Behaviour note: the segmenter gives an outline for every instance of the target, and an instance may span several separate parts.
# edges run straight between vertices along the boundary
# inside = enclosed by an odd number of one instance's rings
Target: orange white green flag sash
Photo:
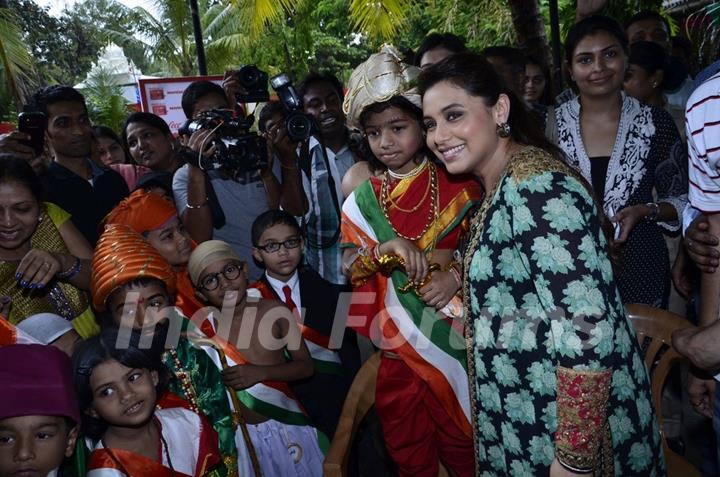
[[[220,456],[217,445],[217,435],[210,424],[196,413],[182,408],[156,410],[155,417],[160,426],[162,437],[158,451],[160,462],[124,449],[108,448],[98,444],[89,457],[86,477],[203,477],[214,467],[220,463]]]
[[[249,409],[262,415],[286,424],[295,425],[310,425],[309,419],[301,405],[297,400],[287,383],[274,381],[264,381],[243,390],[235,391],[241,403]],[[217,353],[216,348],[222,349],[230,366],[240,365],[249,363],[237,348],[216,334],[210,338],[205,335],[192,323],[188,329],[188,338],[205,351],[219,369],[223,369],[219,354]],[[215,327],[217,326],[214,318],[211,313],[207,319]],[[213,342],[212,346],[208,345],[208,340]]]
[[[330,349],[329,337],[308,326],[303,323],[303,318],[297,311],[292,312],[296,318],[297,324],[305,341],[313,361],[314,369],[319,372],[325,373],[343,375],[342,361],[338,352]],[[270,285],[263,280],[259,280],[250,286],[258,290],[263,298],[282,300],[275,292]]]
[[[0,316],[0,346],[6,346],[16,344],[43,344],[38,341],[9,322]]]
[[[372,298],[353,300],[350,307],[348,325],[362,332],[378,327],[384,338],[383,349],[396,353],[424,380],[443,404],[449,415],[466,435],[471,436],[469,388],[465,345],[462,333],[448,318],[438,314],[431,308],[426,306],[414,292],[402,293],[397,290],[408,282],[408,277],[403,271],[395,270],[389,278],[376,272],[365,285],[354,288],[354,296],[366,291]],[[378,243],[384,243],[397,237],[385,216],[368,180],[362,184],[344,201],[342,217],[343,246],[365,247],[369,249]],[[376,319],[374,325],[368,328],[366,324],[353,325],[359,317],[368,320]],[[459,216],[453,212],[458,221],[463,218]]]

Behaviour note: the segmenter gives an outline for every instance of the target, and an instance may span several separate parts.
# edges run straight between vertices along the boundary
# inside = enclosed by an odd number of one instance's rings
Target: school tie
[[[292,298],[292,289],[286,284],[283,288],[283,292],[285,296],[285,303],[291,310],[296,318],[299,316],[299,310],[297,310],[297,306]]]

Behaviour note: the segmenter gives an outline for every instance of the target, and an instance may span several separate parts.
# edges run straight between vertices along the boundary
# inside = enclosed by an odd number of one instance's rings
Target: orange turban
[[[127,225],[140,234],[159,228],[177,215],[177,211],[173,203],[168,199],[151,192],[140,189],[135,191],[128,197],[121,201],[106,217],[104,223],[107,224],[123,224]]]
[[[142,277],[155,278],[165,283],[169,292],[174,292],[176,284],[175,273],[167,261],[140,235],[127,225],[119,224],[107,225],[96,246],[92,261],[91,292],[95,309],[103,312],[106,308],[106,301],[112,292],[125,284]]]

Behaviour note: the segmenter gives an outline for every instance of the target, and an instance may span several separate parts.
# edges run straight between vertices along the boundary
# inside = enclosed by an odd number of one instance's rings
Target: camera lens
[[[307,139],[310,135],[312,125],[309,118],[303,114],[299,114],[291,113],[288,118],[286,124],[288,136],[292,141],[301,141]]]
[[[249,65],[241,68],[238,73],[239,77],[239,81],[247,88],[251,88],[256,87],[260,79],[261,73],[255,66]]]

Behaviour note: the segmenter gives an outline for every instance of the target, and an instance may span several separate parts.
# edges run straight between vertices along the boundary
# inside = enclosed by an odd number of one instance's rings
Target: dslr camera
[[[286,74],[282,73],[271,78],[270,83],[272,87],[276,92],[287,113],[286,118],[286,130],[289,138],[294,142],[298,142],[307,140],[315,130],[315,126],[314,119],[309,115],[303,112],[301,106],[301,101],[297,92],[289,78]]]
[[[203,156],[199,159],[195,156],[192,161],[198,160],[197,165],[203,170],[222,169],[230,173],[235,177],[240,173],[262,169],[268,166],[267,150],[265,138],[250,130],[255,122],[254,114],[243,117],[235,117],[232,111],[215,109],[207,111],[195,118],[187,120],[178,132],[182,135],[190,135],[197,131],[204,130],[209,130],[214,133],[209,143],[215,146],[215,151],[212,156],[207,157]],[[236,95],[236,101],[240,103],[265,102],[269,101],[268,86],[268,75],[253,65],[242,66],[235,74],[244,89]]]

